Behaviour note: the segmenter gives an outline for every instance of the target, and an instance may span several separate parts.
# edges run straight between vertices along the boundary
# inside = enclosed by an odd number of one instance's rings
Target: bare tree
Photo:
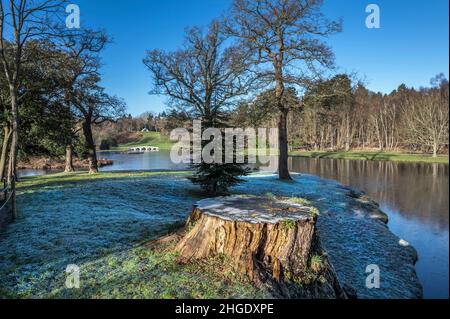
[[[416,143],[422,146],[428,147],[432,149],[433,157],[437,157],[440,149],[443,145],[448,145],[449,133],[449,86],[446,80],[440,84],[440,87],[429,90],[411,98],[403,105],[403,111],[407,133],[407,137],[411,143]]]
[[[253,62],[261,67],[260,75],[275,85],[276,106],[279,111],[279,175],[281,179],[290,179],[288,167],[288,145],[287,122],[289,110],[283,102],[283,98],[287,85],[303,83],[308,70],[316,72],[318,66],[332,67],[333,55],[329,47],[318,39],[340,31],[341,23],[326,20],[320,10],[323,0],[235,0],[231,9],[230,16],[227,20],[227,33],[242,40],[243,44],[253,52]],[[295,67],[301,72],[291,72]]]
[[[314,85],[310,85],[304,96],[303,100],[304,118],[306,122],[304,125],[310,129],[313,140],[314,149],[327,147],[332,150],[339,148],[344,148],[347,152],[352,144],[355,129],[354,124],[354,111],[353,92],[352,81],[348,74],[339,74],[328,80],[324,81],[318,81]]]
[[[214,21],[209,27],[206,34],[196,27],[189,30],[186,35],[184,49],[169,53],[158,50],[154,50],[147,53],[144,63],[152,73],[155,85],[151,93],[169,96],[173,105],[180,107],[204,119],[208,125],[215,125],[220,119],[220,112],[227,108],[236,97],[248,94],[250,80],[243,75],[247,68],[245,52],[239,47],[234,46],[225,48],[224,44],[227,39],[224,35],[218,22]]]
[[[7,1],[0,1],[0,59],[7,81],[10,95],[11,113],[11,132],[12,136],[8,174],[8,183],[15,179],[15,174],[19,136],[19,103],[18,90],[22,77],[22,65],[24,61],[24,56],[23,52],[26,45],[29,41],[43,38],[53,34],[53,26],[59,15],[64,12],[64,0],[47,0],[43,1],[27,0],[11,0]],[[10,4],[4,8],[3,2]],[[5,37],[11,37],[10,41]]]

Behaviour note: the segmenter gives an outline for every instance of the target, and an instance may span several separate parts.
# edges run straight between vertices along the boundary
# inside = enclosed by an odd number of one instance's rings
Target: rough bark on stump
[[[287,298],[340,298],[345,296],[340,287],[333,269],[322,250],[316,229],[316,217],[310,214],[310,208],[287,201],[270,199],[265,197],[237,196],[203,200],[197,203],[188,221],[186,234],[177,245],[176,249],[180,254],[180,262],[185,263],[195,260],[199,260],[218,255],[225,255],[233,262],[232,268],[247,276],[257,284],[268,284],[276,295]],[[314,265],[310,262],[315,259]],[[320,259],[320,265],[316,263]]]

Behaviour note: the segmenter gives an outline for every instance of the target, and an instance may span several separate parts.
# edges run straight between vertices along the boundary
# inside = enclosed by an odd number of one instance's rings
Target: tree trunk
[[[223,255],[230,259],[230,266],[235,271],[245,275],[257,285],[268,285],[274,296],[284,298],[340,298],[345,296],[338,282],[334,271],[320,245],[320,240],[316,231],[316,217],[309,214],[310,208],[283,200],[271,199],[263,197],[234,196],[203,200],[196,205],[187,223],[188,232],[179,242],[176,247],[181,263],[188,263],[192,261],[205,259],[216,256]]]
[[[65,166],[65,173],[70,173],[75,171],[73,164],[73,149],[72,140],[70,143],[66,145]],[[70,88],[66,89],[65,91],[64,102],[65,100],[65,105],[69,113],[71,113],[71,111],[72,91],[71,89],[75,81],[75,77],[70,83],[71,83]]]
[[[8,159],[7,179],[8,186],[9,185],[14,185],[17,180],[16,168],[15,167],[13,157],[10,155]],[[10,148],[10,154],[12,154],[12,149],[13,145],[11,143]]]
[[[433,158],[437,158],[438,156],[438,145],[439,144],[435,143],[433,145]]]
[[[73,146],[69,144],[69,145],[66,146],[65,166],[65,173],[70,173],[76,171],[74,170],[73,161]]]
[[[288,155],[288,141],[287,122],[289,110],[285,108],[283,101],[284,89],[282,68],[281,65],[276,65],[275,70],[276,87],[275,91],[277,104],[277,107],[280,113],[278,125],[279,137],[279,160],[278,162],[279,178],[283,180],[290,180],[291,178],[289,173],[288,162],[289,153]]]
[[[279,132],[279,171],[279,179],[290,180],[291,178],[289,173],[288,162],[289,153],[288,152],[287,119],[288,111],[282,108],[280,115],[278,126]]]
[[[7,159],[7,155],[9,143],[11,135],[11,130],[8,124],[4,127],[4,135],[0,160],[0,183],[5,178],[5,174]]]
[[[89,168],[89,172],[90,174],[94,174],[98,173],[98,163],[97,159],[96,148],[93,137],[92,132],[92,128],[90,122],[91,121],[85,121],[83,124],[83,131],[86,143],[86,148],[88,152]]]
[[[345,151],[348,152],[350,151],[351,145],[350,122],[348,114],[347,113],[346,120],[346,127],[345,136],[346,134],[345,140],[346,138],[345,145]]]
[[[17,91],[13,85],[10,85],[11,111],[12,130],[11,135],[12,133],[12,139],[10,149],[10,165],[9,165],[7,181],[11,186],[13,180],[15,181],[17,177],[16,174],[17,158],[18,144],[19,140],[18,131],[18,116],[19,118],[18,110],[18,106]]]

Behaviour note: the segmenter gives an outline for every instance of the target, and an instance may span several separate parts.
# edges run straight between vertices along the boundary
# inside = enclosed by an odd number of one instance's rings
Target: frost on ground
[[[267,293],[241,281],[233,282],[233,273],[220,276],[203,271],[193,266],[181,266],[176,263],[176,257],[168,251],[151,251],[142,244],[168,232],[174,223],[184,220],[191,211],[192,205],[201,198],[199,194],[183,174],[175,175],[162,174],[154,176],[135,176],[111,179],[79,180],[64,184],[53,183],[48,185],[24,188],[18,196],[19,219],[0,234],[0,297],[40,298],[44,297],[85,298],[234,298],[267,297]],[[415,273],[414,263],[416,256],[413,248],[401,244],[400,239],[393,235],[383,222],[379,221],[373,205],[365,202],[352,191],[331,181],[327,181],[311,176],[295,176],[295,182],[287,183],[278,181],[274,175],[247,177],[248,182],[233,189],[234,193],[262,195],[270,192],[278,196],[307,198],[320,212],[318,226],[322,242],[335,268],[342,285],[347,285],[356,289],[360,298],[413,298],[421,296],[421,287]],[[78,291],[65,289],[65,269],[68,264],[77,264],[81,270],[81,287]],[[366,289],[366,266],[377,264],[381,270],[381,289]],[[212,265],[202,265],[203,269],[218,269],[219,261],[210,261]]]

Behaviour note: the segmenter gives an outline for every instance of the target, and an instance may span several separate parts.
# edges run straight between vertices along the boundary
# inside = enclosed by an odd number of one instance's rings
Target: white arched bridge
[[[129,152],[159,152],[159,147],[149,146],[140,146],[138,147],[134,147],[129,149]]]

